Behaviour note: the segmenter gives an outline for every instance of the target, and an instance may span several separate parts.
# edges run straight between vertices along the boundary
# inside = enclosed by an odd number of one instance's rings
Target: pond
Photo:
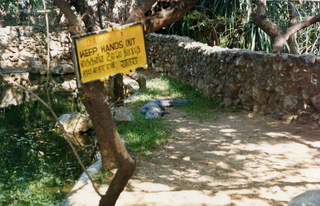
[[[63,201],[82,171],[70,147],[60,131],[55,128],[55,120],[49,110],[27,92],[12,85],[6,84],[2,82],[0,86],[0,172],[0,205],[12,206],[37,205],[62,205]],[[66,88],[65,85],[74,85],[73,77],[62,79],[57,77],[49,81],[49,91],[53,109],[59,116],[66,113],[71,113],[77,111],[83,112],[84,108],[80,101],[74,88]],[[46,101],[47,99],[45,89],[46,78],[42,77],[33,77],[26,74],[17,74],[12,78],[37,94]],[[76,148],[85,165],[89,166],[96,161],[97,144],[96,138],[84,134],[80,137],[86,138],[86,144],[75,144]]]

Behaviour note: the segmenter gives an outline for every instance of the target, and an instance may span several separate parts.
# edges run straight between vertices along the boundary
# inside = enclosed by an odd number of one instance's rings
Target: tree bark
[[[103,169],[107,170],[116,166],[115,158],[112,149],[112,145],[108,142],[113,138],[118,138],[118,135],[116,129],[106,98],[102,82],[96,82],[91,84],[84,86],[80,88],[82,98],[82,102],[84,105],[93,123],[94,128],[98,139],[101,155]]]
[[[133,10],[132,14],[130,15],[128,19],[125,23],[131,23],[136,21],[140,21],[144,26],[144,29],[145,33],[150,33],[158,30],[168,25],[177,21],[187,14],[191,9],[198,1],[199,0],[189,0],[171,1],[171,5],[167,8],[153,14],[153,15],[145,17],[145,15],[144,15],[147,11],[151,10],[152,5],[157,1],[154,0],[145,0],[141,1],[146,3],[145,4],[143,3],[139,6]]]
[[[91,32],[97,30],[97,25],[98,20],[96,16],[95,14],[94,16],[94,11],[88,4],[86,0],[71,0],[70,3],[71,6],[75,6],[74,7],[79,15],[80,13],[82,21],[85,23],[86,32]]]
[[[280,34],[284,33],[283,29],[276,24],[271,21],[267,18],[266,11],[266,0],[259,0],[256,11],[251,13],[251,19],[254,24],[260,28],[271,37],[272,40],[275,40],[279,35]]]
[[[136,163],[134,159],[130,156],[120,138],[117,128],[110,111],[109,106],[106,100],[103,92],[104,88],[102,82],[94,82],[87,86],[81,87],[80,89],[83,94],[82,101],[86,108],[90,116],[94,126],[99,141],[101,153],[103,153],[102,158],[103,163],[104,161],[103,157],[114,158],[118,169],[114,177],[111,182],[107,191],[105,195],[103,195],[100,201],[100,206],[111,206],[115,205],[116,201],[134,172],[136,167]],[[109,167],[111,165],[106,165]],[[106,162],[110,162],[109,160]]]
[[[122,74],[118,73],[112,77],[113,79],[113,102],[114,102],[116,107],[125,105],[124,104],[124,87],[123,78]]]
[[[75,15],[71,9],[69,4],[66,1],[62,0],[54,0],[55,3],[61,10],[65,14],[69,21],[71,30],[73,33],[78,32],[77,34],[85,33],[85,31],[82,27],[82,22],[79,18],[78,20]],[[108,141],[105,140],[106,136],[101,132],[97,132],[97,137],[98,139],[101,152],[101,156],[103,167],[105,170],[110,169],[114,167],[115,166],[115,162],[110,146],[108,145]],[[102,103],[102,101],[98,102],[100,101],[94,97],[90,97],[89,93],[87,94],[90,90],[84,88],[91,86],[88,84],[81,87],[84,91],[83,95],[85,96],[89,96],[89,98],[85,99],[82,100],[86,101],[82,103],[87,104],[92,107],[88,107],[89,109],[92,108],[96,108],[94,107],[100,108]],[[94,113],[96,112],[90,110],[90,112],[88,111],[89,116],[94,119],[96,114],[98,118],[97,120],[92,120],[94,126],[95,125],[99,125],[100,123],[99,118],[103,119],[104,117],[105,116],[100,116],[106,114],[104,113]],[[98,98],[106,99],[106,95],[104,93],[103,89],[99,92],[95,92],[100,95],[102,96]],[[109,121],[114,121],[112,117]],[[91,89],[94,89],[95,86],[92,86]],[[110,136],[107,137],[114,138],[116,137]],[[109,108],[108,105],[104,105]],[[112,132],[108,132],[109,135]]]
[[[127,24],[128,23],[137,22],[141,22],[141,20],[145,18],[145,13],[149,11],[155,3],[158,0],[139,0],[135,2],[136,6],[133,7],[128,18],[127,19],[125,23]]]
[[[294,1],[296,0],[290,0],[288,7],[289,14],[290,20],[290,26],[292,26],[296,24],[297,22],[297,10],[296,12]],[[292,35],[291,35],[288,40],[288,43],[291,53],[295,54],[299,54],[298,49],[296,45],[296,33]]]
[[[68,20],[71,28],[68,29],[72,30],[70,32],[74,34],[78,34],[85,33],[85,31],[82,26],[82,21],[77,18],[75,14],[71,9],[69,4],[64,0],[53,0],[56,5],[58,6],[61,11],[65,16]]]

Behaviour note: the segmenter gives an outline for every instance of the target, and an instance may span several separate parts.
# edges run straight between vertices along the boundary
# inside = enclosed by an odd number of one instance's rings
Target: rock
[[[316,95],[311,98],[311,101],[314,106],[317,110],[320,110],[320,93]]]
[[[72,80],[68,81],[64,81],[61,85],[62,89],[66,91],[77,91],[77,85],[76,80]]]
[[[297,120],[298,116],[299,115],[289,114],[291,113],[283,115],[282,119],[287,123],[290,123],[294,121],[295,120]]]
[[[265,90],[258,88],[254,86],[252,89],[252,93],[253,99],[257,101],[259,104],[263,104],[263,103],[267,102],[267,96],[268,96],[266,92],[265,91]]]
[[[59,120],[62,125],[67,133],[75,133],[84,132],[88,130],[93,127],[93,125],[89,116],[82,114],[78,112],[75,112],[71,114],[64,114],[59,117]]]
[[[132,72],[126,75],[128,76],[135,80],[139,85],[140,89],[146,89],[146,78],[143,74],[136,72]]]
[[[47,70],[45,66],[42,65],[41,61],[36,60],[32,60],[28,63],[28,67],[27,69],[30,73],[35,74],[39,74],[43,75],[47,74]]]
[[[62,64],[62,70],[67,74],[74,73],[74,67],[72,65],[68,64]]]
[[[279,111],[274,111],[272,114],[272,115],[275,119],[280,120],[284,115],[278,112]]]
[[[284,100],[283,105],[284,103],[284,109],[289,112],[294,112],[298,110],[298,102],[297,97],[292,95],[289,95],[285,97]]]
[[[293,198],[288,204],[288,206],[320,206],[320,190],[309,190]]]
[[[232,106],[232,104],[233,102],[231,98],[224,98],[223,103],[226,107],[228,107]]]
[[[51,73],[54,74],[60,74],[58,75],[63,74],[62,67],[59,63],[58,65],[52,68]]]
[[[113,116],[115,120],[116,121],[127,122],[132,121],[134,120],[134,116],[132,114],[127,108],[123,107],[118,107],[113,110]]]
[[[51,70],[58,65],[59,65],[60,61],[59,59],[54,59],[50,61],[50,70]]]
[[[52,72],[51,70],[52,74],[60,75],[74,73],[74,67],[72,65],[68,64],[58,64],[57,66],[53,67]]]

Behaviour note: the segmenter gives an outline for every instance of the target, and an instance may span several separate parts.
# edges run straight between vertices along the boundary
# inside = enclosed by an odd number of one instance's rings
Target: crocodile
[[[170,114],[169,112],[165,110],[165,107],[168,107],[177,105],[181,105],[189,101],[190,100],[182,99],[157,99],[159,100],[154,100],[150,102],[149,102],[142,107],[140,111],[142,114],[146,114],[145,119],[155,119],[166,114]]]

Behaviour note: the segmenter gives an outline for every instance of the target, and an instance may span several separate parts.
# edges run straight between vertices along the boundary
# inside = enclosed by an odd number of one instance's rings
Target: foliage
[[[198,7],[187,15],[181,20],[167,28],[168,32],[183,35],[189,36],[194,39],[212,45],[219,45],[223,47],[239,47],[242,41],[243,35],[243,28],[244,22],[248,21],[248,13],[246,13],[248,8],[249,2],[245,0],[233,1],[234,0],[222,1],[214,1],[200,0]]]
[[[60,132],[53,130],[55,121],[48,110],[39,101],[33,101],[29,102],[25,102],[19,105],[0,109],[0,121],[6,123],[0,125],[0,166],[1,170],[0,177],[0,205],[19,205],[23,206],[34,205],[60,205],[67,194],[82,171],[65,139],[62,137]],[[71,101],[68,97],[58,92],[52,92],[53,108],[58,114],[70,113],[79,108],[75,100]],[[93,155],[97,151],[93,143],[90,145],[77,147],[78,152],[83,159],[85,165],[90,165],[94,159]]]
[[[263,31],[250,22],[250,13],[254,5],[248,0],[238,0],[216,1],[200,0],[198,7],[192,11],[181,20],[167,27],[166,30],[169,34],[176,34],[190,37],[198,41],[212,45],[217,45],[222,47],[250,49],[251,50],[272,52],[272,43],[270,37]],[[297,33],[297,45],[301,53],[309,53],[320,54],[319,31],[319,25],[313,25],[302,30]],[[268,1],[267,14],[269,19],[276,23],[283,28],[288,28],[289,16],[287,7],[290,2],[286,1]],[[299,16],[297,20],[299,22],[309,16],[313,16],[318,14],[320,6],[320,2],[316,1],[298,1],[296,7]]]
[[[127,149],[134,153],[146,154],[153,149],[164,142],[167,141],[170,136],[170,131],[167,126],[167,123],[164,118],[160,118],[152,120],[148,120],[144,119],[145,115],[139,113],[139,109],[146,103],[155,99],[162,98],[178,98],[191,100],[191,102],[177,107],[182,109],[194,117],[198,118],[199,122],[209,118],[216,118],[219,106],[219,102],[213,101],[202,96],[199,91],[196,90],[190,86],[180,81],[172,79],[166,76],[161,76],[147,81],[148,84],[147,89],[140,93],[139,95],[132,99],[131,104],[135,111],[133,113],[135,117],[134,121],[124,124],[118,124],[119,132],[126,141]]]
[[[30,26],[30,25],[34,26],[36,24],[40,24],[43,26],[45,25],[44,20],[43,1],[41,0],[29,0],[25,1],[13,0],[14,1],[8,0],[4,0],[0,5],[0,19],[2,15],[3,17],[4,15],[4,26],[22,25],[26,26],[26,25]],[[50,14],[50,19],[52,20],[57,17],[59,18],[58,14],[54,11],[52,10],[53,6],[52,5],[52,1],[50,1],[46,0],[46,7]],[[55,27],[55,21],[51,21],[51,25]]]

